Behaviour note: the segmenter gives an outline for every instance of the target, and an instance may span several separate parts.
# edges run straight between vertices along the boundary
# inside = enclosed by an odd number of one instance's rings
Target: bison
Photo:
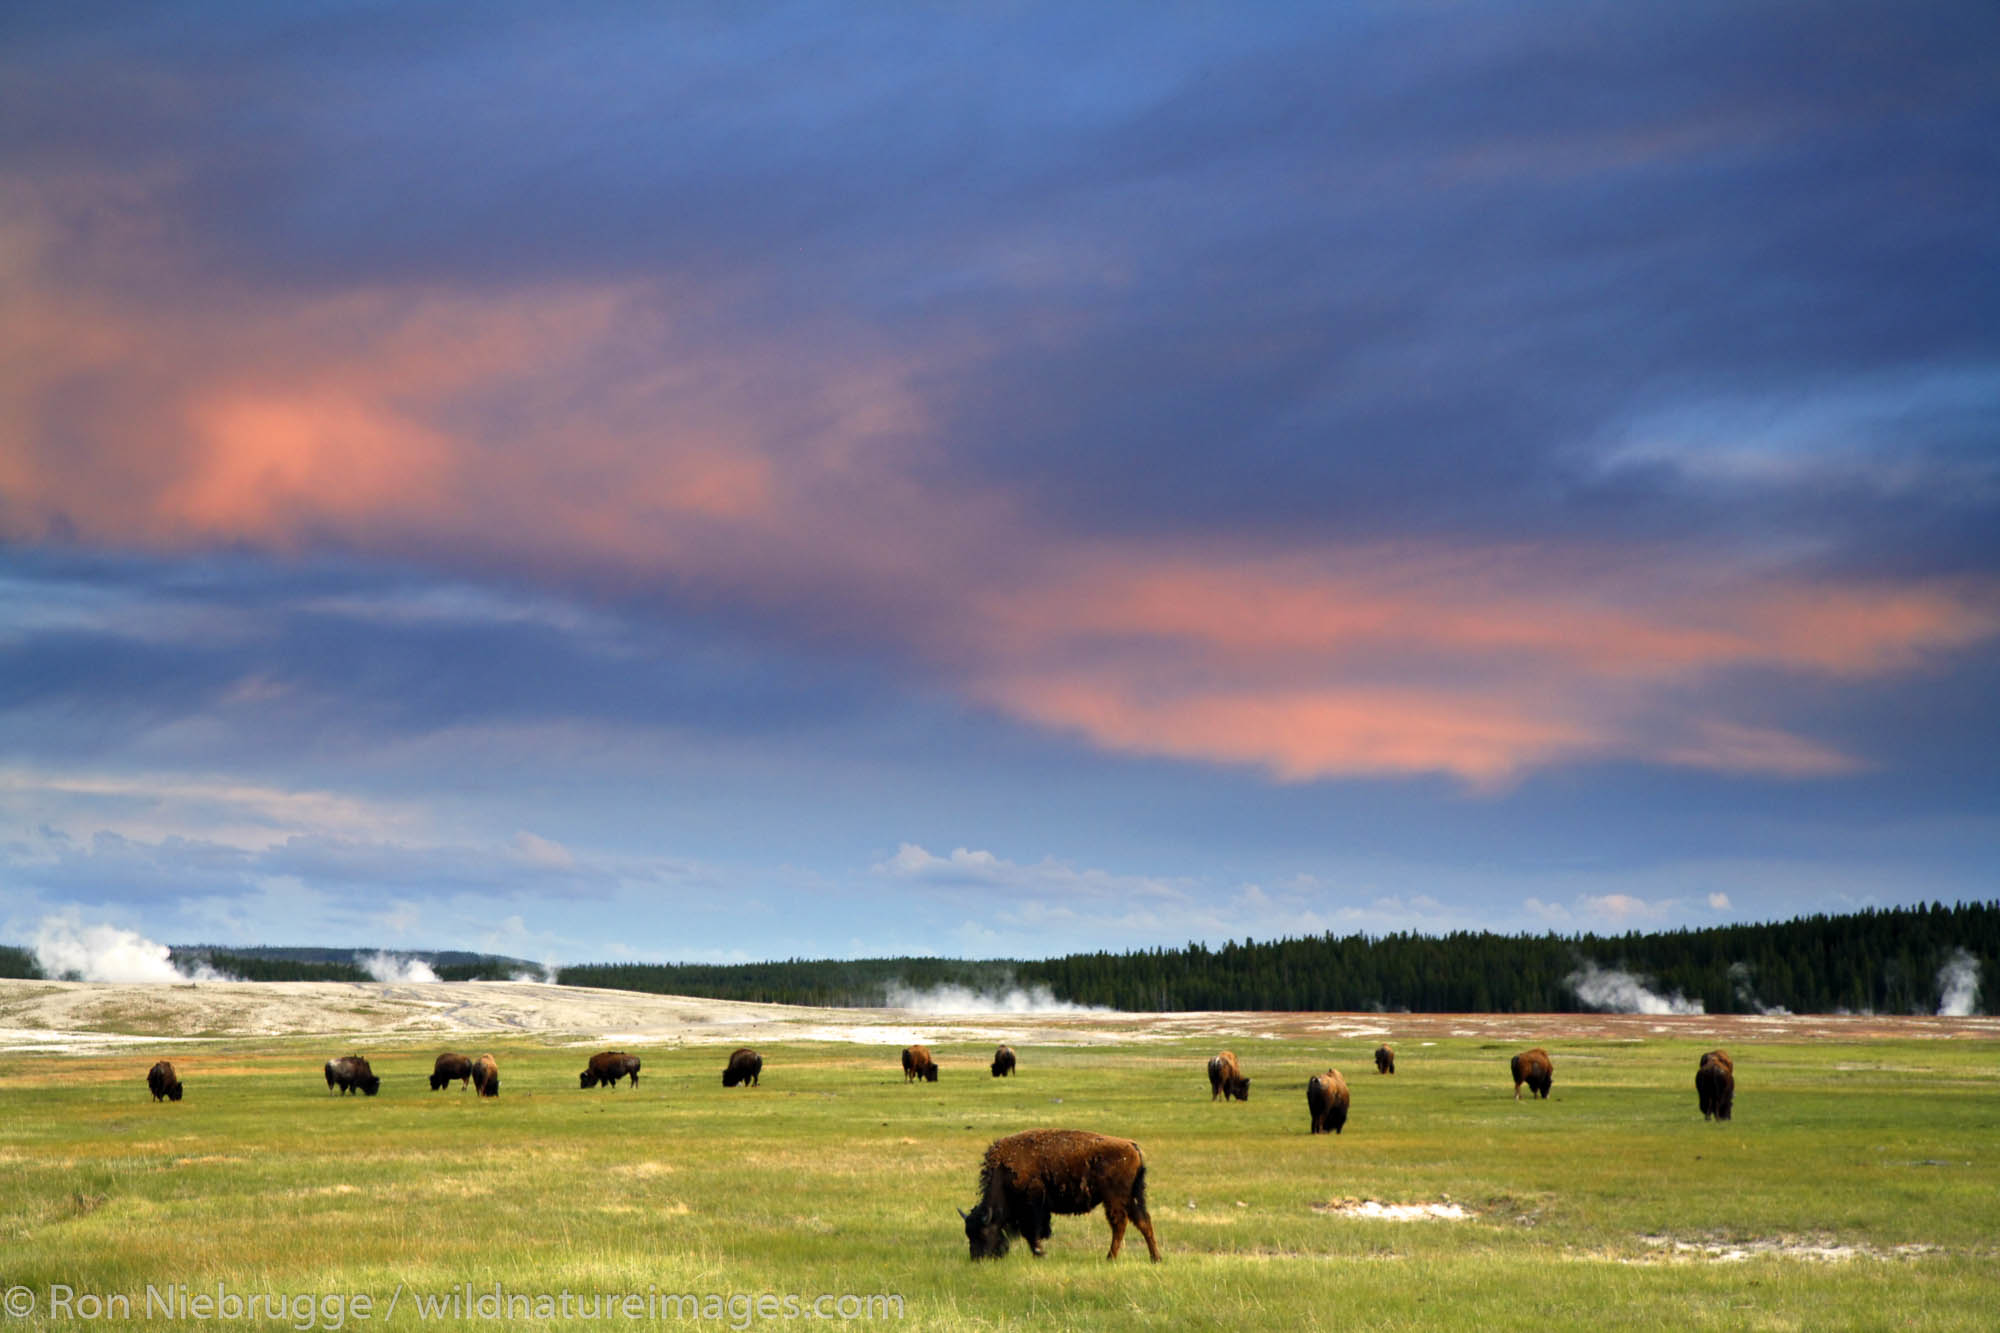
[[[961,1209],[972,1260],[1004,1257],[1014,1235],[1025,1238],[1036,1258],[1043,1254],[1042,1242],[1049,1238],[1051,1214],[1081,1215],[1102,1204],[1113,1235],[1107,1259],[1118,1257],[1128,1220],[1137,1224],[1154,1262],[1161,1258],[1145,1200],[1145,1167],[1140,1147],[1132,1141],[1079,1130],[1036,1129],[1001,1138],[988,1146],[980,1176],[980,1201],[969,1214]]]
[[[752,1048],[742,1047],[732,1052],[722,1075],[722,1083],[725,1088],[742,1085],[749,1086],[759,1085],[763,1060],[760,1054]]]
[[[1518,1101],[1521,1096],[1521,1088],[1525,1084],[1531,1092],[1545,1100],[1549,1095],[1553,1073],[1552,1060],[1543,1048],[1534,1048],[1513,1056],[1510,1064],[1514,1085],[1514,1098]]]
[[[996,1049],[991,1066],[992,1076],[996,1078],[1014,1075],[1017,1062],[1016,1054],[1010,1046],[1002,1045]]]
[[[1249,1081],[1242,1073],[1232,1052],[1223,1051],[1208,1062],[1208,1073],[1211,1084],[1211,1102],[1219,1095],[1226,1101],[1232,1098],[1247,1102]]]
[[[1705,1119],[1727,1121],[1731,1119],[1734,1089],[1733,1062],[1725,1051],[1718,1049],[1706,1053],[1701,1057],[1696,1077],[1696,1083],[1700,1109]]]
[[[473,1062],[470,1077],[473,1085],[481,1097],[498,1097],[500,1089],[500,1081],[496,1062],[492,1054],[483,1054]]]
[[[470,1085],[473,1074],[473,1060],[464,1054],[447,1052],[438,1055],[430,1079],[430,1087],[433,1092],[439,1090],[455,1079],[461,1081],[462,1090]]]
[[[1393,1049],[1386,1044],[1378,1046],[1374,1053],[1374,1059],[1378,1074],[1394,1075],[1395,1071],[1395,1055]]]
[[[903,1048],[902,1063],[907,1082],[919,1080],[936,1083],[938,1075],[938,1068],[928,1048],[920,1045]]]
[[[1330,1069],[1309,1079],[1307,1093],[1312,1135],[1330,1131],[1336,1135],[1342,1132],[1348,1116],[1350,1101],[1349,1089],[1342,1075],[1336,1070]]]
[[[147,1083],[154,1101],[169,1100],[175,1102],[182,1100],[183,1089],[174,1067],[169,1061],[160,1060],[151,1067],[147,1076]]]
[[[629,1076],[629,1084],[635,1087],[642,1063],[639,1058],[622,1052],[607,1051],[591,1056],[587,1067],[580,1075],[580,1087],[586,1089],[599,1085],[615,1087],[620,1078]]]
[[[336,1090],[343,1094],[350,1094],[358,1089],[365,1095],[372,1097],[379,1092],[380,1078],[374,1075],[366,1059],[357,1054],[329,1060],[324,1067],[325,1078],[330,1094]]]

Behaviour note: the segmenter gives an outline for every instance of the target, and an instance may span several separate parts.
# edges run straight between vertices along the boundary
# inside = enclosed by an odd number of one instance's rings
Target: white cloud
[[[1707,902],[1710,909],[1719,912],[1728,912],[1733,910],[1733,906],[1729,897],[1726,893],[1718,892],[1710,892],[1707,896]]]
[[[902,843],[894,855],[874,865],[873,871],[940,887],[1004,887],[1015,892],[1055,896],[1128,897],[1135,896],[1180,901],[1190,898],[1191,882],[1076,867],[1050,857],[1031,864],[1012,862],[991,852],[961,847],[941,858],[918,844]]]
[[[1664,915],[1663,908],[1640,898],[1624,893],[1616,892],[1602,895],[1583,895],[1579,900],[1586,914],[1618,923],[1656,920]]]
[[[516,833],[511,842],[512,853],[526,863],[548,869],[570,869],[576,864],[573,854],[565,847],[559,843],[524,830]]]

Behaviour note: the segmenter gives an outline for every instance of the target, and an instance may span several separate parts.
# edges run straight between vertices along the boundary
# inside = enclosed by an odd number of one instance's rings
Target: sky
[[[0,941],[67,919],[171,942],[482,949],[553,962],[918,954],[1022,956],[1328,932],[1646,931],[2000,895],[2000,9],[1971,3],[1395,4],[1340,5],[7,5],[0,18]]]

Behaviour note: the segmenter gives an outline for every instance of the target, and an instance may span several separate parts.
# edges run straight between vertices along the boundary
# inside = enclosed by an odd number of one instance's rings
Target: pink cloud
[[[1717,703],[1708,688],[1724,673],[1746,668],[1852,679],[1907,673],[2000,631],[1994,588],[1949,580],[1824,580],[1742,570],[1720,556],[1598,546],[1326,542],[1309,548],[1117,539],[1049,531],[1007,493],[952,481],[937,459],[921,382],[962,372],[977,350],[933,346],[917,361],[885,352],[855,329],[796,329],[760,338],[726,337],[699,285],[572,285],[497,292],[381,288],[298,301],[222,289],[140,298],[174,282],[127,283],[118,263],[96,287],[60,287],[40,275],[35,228],[15,216],[0,253],[13,333],[0,333],[0,536],[179,549],[237,543],[288,553],[327,547],[428,562],[457,574],[527,577],[569,591],[666,585],[691,598],[749,604],[800,633],[864,634],[921,663],[970,700],[1113,752],[1256,767],[1289,782],[1336,776],[1446,774],[1487,789],[1549,764],[1610,757],[1799,779],[1853,772],[1861,760]]]

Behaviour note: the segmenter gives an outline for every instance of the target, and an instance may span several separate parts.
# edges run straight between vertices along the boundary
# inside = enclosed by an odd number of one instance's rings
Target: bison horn
[[[957,1210],[962,1220],[969,1220],[969,1215],[963,1208],[957,1209]]]

